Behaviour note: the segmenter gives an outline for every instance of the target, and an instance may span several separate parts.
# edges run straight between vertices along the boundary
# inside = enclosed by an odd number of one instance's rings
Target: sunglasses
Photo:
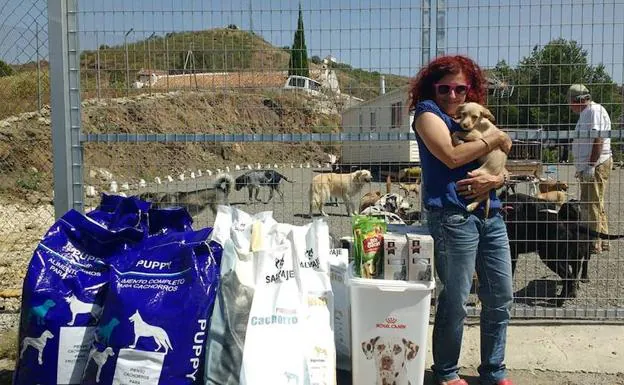
[[[442,95],[446,95],[451,93],[453,90],[457,96],[462,96],[466,95],[471,86],[463,84],[453,83],[446,84],[436,83],[434,85],[438,94]]]

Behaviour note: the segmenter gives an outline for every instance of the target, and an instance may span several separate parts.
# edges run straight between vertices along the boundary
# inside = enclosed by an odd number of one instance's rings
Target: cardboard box
[[[433,238],[428,234],[428,230],[422,227],[422,231],[407,233],[408,251],[408,263],[409,281],[433,281],[434,255],[433,249],[434,245]]]
[[[387,280],[402,280],[406,281],[408,278],[408,255],[407,240],[406,235],[390,233],[386,233],[384,236],[384,273],[383,278]]]

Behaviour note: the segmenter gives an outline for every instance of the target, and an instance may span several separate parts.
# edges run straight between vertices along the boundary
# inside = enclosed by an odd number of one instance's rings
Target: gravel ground
[[[24,207],[6,202],[0,202],[0,206],[6,215],[0,221],[0,289],[20,289],[27,264],[38,241],[53,222],[53,206],[43,204],[30,207]],[[611,251],[592,256],[589,266],[589,282],[580,284],[579,298],[567,301],[564,307],[578,317],[600,318],[605,315],[594,310],[599,309],[616,309],[621,312],[624,307],[624,253],[620,252],[622,241],[611,241]],[[276,195],[271,202],[247,204],[247,190],[233,191],[230,197],[231,204],[250,213],[270,210],[278,221],[300,225],[309,222],[308,187],[314,173],[312,169],[289,168],[277,170],[296,182],[292,183],[281,182],[285,196],[284,202]],[[553,297],[560,288],[558,277],[547,268],[536,255],[529,254],[520,258],[514,284],[516,295],[516,307],[523,315],[549,317],[538,311],[548,306],[547,300]],[[611,233],[624,233],[620,219],[624,206],[620,197],[624,196],[624,182],[622,178],[622,170],[612,171],[607,197],[607,207]],[[331,233],[337,237],[349,235],[351,226],[344,206],[341,202],[339,206],[325,206]],[[570,198],[578,198],[577,187],[573,182],[573,167],[565,165],[557,167],[549,177],[567,181],[572,185],[569,192]],[[208,209],[201,213],[194,213],[196,228],[212,225],[214,217]],[[0,313],[16,313],[19,309],[19,299],[0,299]],[[385,192],[385,183],[373,183],[364,189],[362,193],[378,190]],[[7,328],[5,318],[9,315],[2,315],[0,319],[0,331]],[[259,195],[265,202],[269,194],[264,188]],[[412,196],[411,201],[418,211],[420,203]],[[519,192],[526,191],[528,186],[519,186]],[[87,206],[94,206],[97,201],[87,201]],[[397,186],[393,186],[393,192],[400,192]],[[236,176],[244,171],[235,171],[232,176]]]

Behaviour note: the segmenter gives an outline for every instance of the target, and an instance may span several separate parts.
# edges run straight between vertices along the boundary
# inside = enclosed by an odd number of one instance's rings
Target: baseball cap
[[[583,98],[584,97],[589,97],[590,93],[588,89],[585,85],[581,84],[574,84],[569,87],[568,94],[568,99],[571,100],[579,100]]]

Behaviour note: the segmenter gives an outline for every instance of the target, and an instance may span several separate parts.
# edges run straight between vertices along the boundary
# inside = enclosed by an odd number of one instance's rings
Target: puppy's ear
[[[406,356],[407,360],[413,360],[416,356],[419,350],[419,346],[413,342],[404,338],[402,340],[407,352]]]
[[[372,359],[375,348],[376,343],[379,339],[380,337],[378,336],[374,338],[373,338],[368,341],[362,342],[362,349],[366,358],[368,359]]]
[[[493,115],[487,108],[483,107],[481,112],[481,116],[484,117],[490,121],[494,123],[495,122],[495,118]]]

